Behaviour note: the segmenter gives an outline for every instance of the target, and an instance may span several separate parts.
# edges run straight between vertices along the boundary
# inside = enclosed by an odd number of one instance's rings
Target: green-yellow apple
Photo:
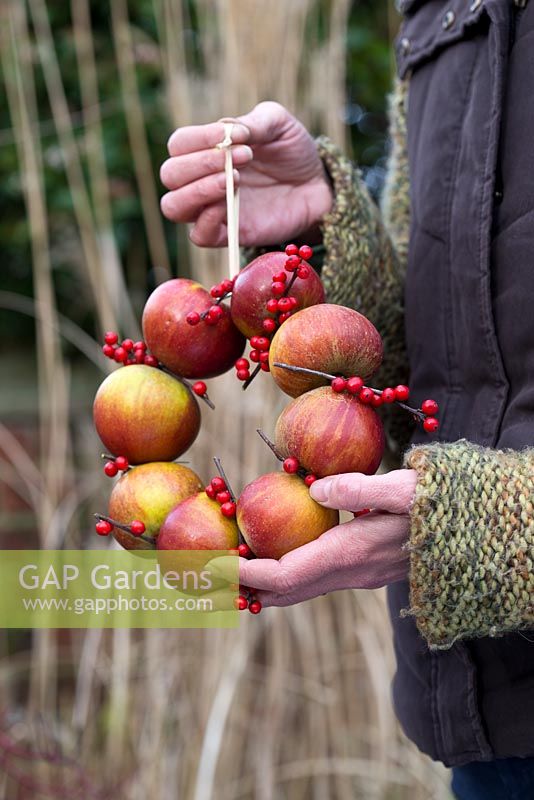
[[[226,372],[242,354],[245,346],[245,338],[233,324],[227,304],[220,304],[220,319],[213,325],[202,319],[194,327],[185,320],[191,311],[201,314],[209,309],[216,302],[201,284],[189,279],[172,279],[161,284],[152,293],[148,299],[143,312],[142,323],[145,340],[152,354],[170,370],[186,378],[209,378]]]
[[[269,352],[269,364],[274,380],[285,393],[293,397],[325,384],[327,380],[314,375],[293,372],[273,366],[277,362],[313,369],[336,375],[359,376],[365,381],[377,370],[382,361],[383,349],[380,334],[368,319],[355,310],[335,304],[320,304],[298,311],[281,326],[273,337]]]
[[[311,498],[308,488],[300,477],[282,472],[274,472],[259,477],[244,488],[237,502],[237,519],[238,525],[247,543],[255,555],[261,558],[279,559],[286,553],[314,540],[326,531],[338,524],[340,516],[336,510],[324,508]]]
[[[182,501],[198,492],[203,487],[197,474],[184,465],[167,462],[154,462],[140,465],[129,470],[115,483],[109,501],[109,517],[128,526],[134,519],[144,522],[146,536],[154,538],[158,536],[161,525],[171,510]],[[118,528],[114,528],[113,534],[116,540],[126,549],[147,549],[152,546],[141,538],[130,535]]]
[[[266,308],[267,302],[272,299],[273,276],[280,272],[286,274],[286,282],[290,281],[292,272],[284,273],[284,266],[288,257],[284,252],[269,252],[258,257],[240,272],[234,283],[231,302],[231,313],[234,323],[247,338],[256,335],[266,335],[262,323],[264,319],[274,317]],[[289,293],[298,301],[297,309],[301,309],[324,302],[325,296],[323,285],[318,275],[308,263],[302,260],[301,265],[308,268],[308,275],[305,279],[297,277]]]
[[[156,368],[142,365],[131,365],[118,369],[107,377],[98,389],[94,402],[93,411],[95,427],[104,445],[112,454],[125,456],[131,465],[157,461],[172,461],[186,451],[194,441],[200,428],[200,408],[190,389],[177,379]]]
[[[385,439],[382,421],[374,409],[361,403],[356,397],[342,393],[336,393],[329,387],[320,387],[297,397],[283,410],[276,423],[275,442],[277,448],[284,457],[294,456],[303,468],[320,477],[341,473],[354,472],[373,474],[378,469],[383,455]]]

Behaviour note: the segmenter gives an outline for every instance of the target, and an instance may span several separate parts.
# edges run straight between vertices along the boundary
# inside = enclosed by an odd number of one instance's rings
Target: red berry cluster
[[[300,463],[296,457],[291,456],[284,459],[282,465],[285,472],[289,474],[299,474],[303,479],[305,484],[309,487],[317,480],[317,476],[311,472],[307,472],[300,467]]]
[[[236,517],[236,503],[226,483],[222,477],[216,476],[211,481],[205,488],[205,492],[209,498],[217,501],[220,505],[220,509],[223,516],[230,518]]]
[[[289,293],[297,278],[305,280],[310,276],[310,269],[308,265],[301,262],[310,258],[314,251],[307,244],[300,247],[294,244],[290,244],[284,249],[287,256],[284,267],[284,271],[274,274],[272,278],[271,297],[266,304],[266,311],[270,314],[263,319],[262,324],[265,336],[252,336],[249,341],[251,348],[249,355],[250,361],[257,363],[256,372],[260,369],[266,372],[270,371],[269,364],[269,356],[270,340],[280,325],[288,319],[298,307],[298,299]],[[246,381],[251,380],[250,363],[246,358],[240,358],[235,363],[237,380]]]
[[[138,537],[145,533],[146,528],[143,522],[139,520],[132,521],[128,527],[117,523],[112,523],[108,518],[102,518],[96,523],[95,527],[97,534],[104,536],[108,536],[112,531],[114,527],[118,527],[130,533],[134,536]]]
[[[147,353],[147,346],[143,340],[135,342],[131,339],[124,339],[119,345],[119,337],[116,332],[110,331],[105,334],[104,339],[105,343],[102,348],[102,351],[106,357],[124,365],[141,364],[153,367],[158,367],[158,360],[153,356]]]
[[[210,290],[210,295],[216,302],[205,311],[201,313],[194,311],[189,312],[186,316],[186,321],[189,325],[194,326],[198,325],[202,320],[208,325],[215,325],[225,316],[225,311],[221,304],[224,299],[232,292],[234,281],[233,279],[224,279],[221,283],[213,286]]]
[[[391,404],[396,402],[414,414],[416,418],[421,421],[426,432],[436,432],[440,424],[435,416],[439,412],[439,407],[436,401],[432,399],[425,400],[422,404],[421,409],[413,409],[405,404],[410,395],[409,387],[401,384],[393,388],[389,387],[380,390],[365,386],[362,378],[358,376],[347,378],[341,377],[332,378],[331,385],[332,390],[337,393],[347,392],[355,396],[364,404],[379,407],[385,404]]]
[[[122,472],[126,472],[130,467],[129,463],[126,457],[120,455],[114,458],[104,455],[103,457],[107,459],[103,469],[105,474],[109,477],[115,477],[119,471]]]
[[[262,609],[262,604],[248,587],[240,586],[240,593],[234,602],[235,608],[240,611],[248,609],[251,613],[255,615],[260,613]]]

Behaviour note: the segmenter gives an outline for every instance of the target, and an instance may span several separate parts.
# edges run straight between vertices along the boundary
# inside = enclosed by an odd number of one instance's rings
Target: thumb
[[[235,118],[235,120],[248,128],[250,132],[250,136],[247,140],[247,144],[266,144],[281,138],[288,129],[296,120],[285,107],[278,103],[273,101],[263,101],[255,106],[251,111],[244,115]]]
[[[386,474],[369,476],[358,473],[348,473],[325,478],[315,481],[310,488],[310,494],[314,500],[327,507],[356,512],[365,508],[371,508],[392,513],[403,514],[408,513],[413,499],[417,482],[417,474],[415,470],[401,469]]]

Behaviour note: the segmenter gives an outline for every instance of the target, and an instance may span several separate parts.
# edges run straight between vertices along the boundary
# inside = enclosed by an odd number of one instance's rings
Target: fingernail
[[[312,498],[316,501],[321,503],[327,501],[329,495],[331,480],[329,479],[323,479],[314,482],[310,488],[310,494]]]
[[[232,148],[232,159],[234,163],[240,162],[241,164],[250,161],[253,157],[253,151],[249,146],[245,145],[239,145]]]

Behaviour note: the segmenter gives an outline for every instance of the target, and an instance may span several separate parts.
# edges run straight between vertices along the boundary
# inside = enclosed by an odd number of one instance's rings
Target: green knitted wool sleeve
[[[419,630],[432,649],[447,649],[458,639],[491,636],[534,627],[534,448],[520,452],[485,449],[462,440],[451,444],[434,444],[415,447],[406,454],[405,465],[416,470],[419,478],[411,514],[410,553],[410,608],[404,613],[414,615]]]

